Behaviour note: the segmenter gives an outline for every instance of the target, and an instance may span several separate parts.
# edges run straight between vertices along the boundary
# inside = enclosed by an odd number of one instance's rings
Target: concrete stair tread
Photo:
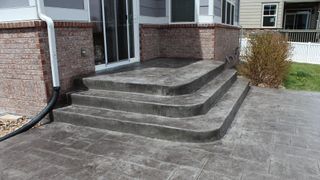
[[[73,121],[70,123],[76,124],[80,124],[90,125],[90,119],[94,117],[98,119],[100,123],[106,122],[112,120],[116,122],[109,122],[113,124],[117,122],[139,125],[158,127],[165,128],[173,130],[180,130],[184,132],[199,133],[197,132],[212,133],[219,130],[225,126],[225,123],[232,123],[225,120],[230,114],[235,114],[233,112],[238,104],[241,103],[248,89],[248,82],[242,79],[238,79],[219,101],[218,103],[209,110],[207,114],[203,115],[190,117],[180,118],[173,118],[153,115],[128,112],[120,111],[98,108],[82,106],[77,106],[75,105],[55,110],[55,113],[69,114],[75,116],[81,117],[85,117],[86,120],[69,119],[67,118],[61,120],[65,122]],[[92,125],[96,125],[101,126],[95,122],[91,122]],[[80,122],[82,121],[88,121],[86,122]],[[105,126],[108,128],[108,125]]]
[[[194,92],[216,76],[224,69],[225,63],[223,62],[208,60],[204,60],[200,61],[196,61],[188,65],[181,67],[177,68],[153,67],[148,67],[123,71],[101,75],[91,77],[83,78],[82,82],[87,88],[92,89],[112,90],[117,91],[134,92],[152,94],[167,95],[188,94]]]
[[[225,64],[223,62],[208,60],[201,60],[203,61],[198,61],[187,66],[178,69],[172,68],[168,70],[168,68],[154,68],[152,67],[143,69],[139,69],[128,72],[122,72],[110,74],[84,78],[84,80],[88,80],[109,81],[122,83],[141,84],[150,84],[166,86],[178,86],[182,84],[185,84],[202,76],[209,71]],[[187,77],[186,74],[191,74]],[[201,71],[198,71],[200,67]]]
[[[77,98],[86,97],[105,98],[112,99],[116,99],[126,101],[130,101],[147,103],[167,105],[174,106],[195,106],[203,104],[211,97],[220,90],[220,88],[226,84],[230,79],[236,77],[236,70],[225,70],[225,71],[195,92],[191,94],[182,95],[176,96],[170,96],[154,95],[139,93],[133,93],[121,91],[117,91],[99,90],[91,89],[87,91],[79,92],[71,95],[74,97],[79,97]]]

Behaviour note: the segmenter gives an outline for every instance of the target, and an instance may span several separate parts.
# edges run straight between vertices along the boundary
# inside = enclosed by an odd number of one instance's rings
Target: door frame
[[[140,39],[139,32],[139,15],[140,10],[139,9],[140,7],[139,0],[132,0],[133,16],[134,42],[134,46],[135,56],[132,58],[130,58],[130,44],[129,29],[129,25],[128,27],[127,33],[128,45],[128,54],[129,58],[126,60],[124,60],[112,63],[108,63],[107,46],[108,46],[107,41],[106,26],[105,15],[104,4],[104,0],[101,0],[102,10],[103,29],[104,41],[104,42],[105,64],[96,65],[95,68],[96,71],[99,71],[120,66],[127,65],[138,62],[140,62],[140,44],[139,37]],[[128,1],[130,0],[126,0],[126,4],[127,6],[126,10],[128,16]],[[129,18],[127,18],[127,23],[129,24]]]
[[[302,11],[290,12],[286,12],[285,15],[284,28],[286,27],[287,19],[287,15],[294,15],[294,27],[293,31],[295,29],[296,23],[296,16],[300,14],[306,14],[307,16],[307,21],[305,29],[308,29],[310,21],[310,17],[311,15],[310,11],[304,10],[300,10]]]

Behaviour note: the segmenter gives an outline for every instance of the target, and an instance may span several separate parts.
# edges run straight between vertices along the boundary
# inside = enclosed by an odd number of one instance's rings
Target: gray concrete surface
[[[0,144],[0,180],[17,179],[101,179],[149,179],[154,180],[181,179],[185,180],[192,179],[234,179],[238,180],[283,179],[313,180],[320,179],[320,94],[312,93],[252,88],[242,106],[226,136],[222,140],[211,143],[192,144],[172,142],[141,137],[127,134],[70,125],[62,123],[55,123],[28,132]]]
[[[226,69],[223,62],[210,61],[208,60],[198,61],[187,59],[160,59],[149,61],[104,72],[104,73],[82,79],[87,88],[85,91],[72,93],[70,97],[71,105],[63,108],[57,109],[53,112],[54,121],[78,125],[146,136],[154,138],[185,142],[203,142],[221,139],[225,134],[247,94],[249,87],[249,82],[244,79],[238,79],[236,70],[232,69]]]
[[[84,86],[90,89],[97,89],[121,91],[163,95],[179,95],[192,93],[197,90],[218,75],[224,70],[225,63],[218,61],[205,60],[197,61],[190,59],[177,59],[159,58],[132,66],[115,69],[107,72],[88,77],[82,79]]]

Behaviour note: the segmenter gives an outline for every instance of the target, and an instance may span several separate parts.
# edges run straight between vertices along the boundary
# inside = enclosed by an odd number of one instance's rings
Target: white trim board
[[[140,24],[168,24],[169,22],[169,17],[156,17],[144,16],[140,16],[139,18]]]
[[[88,13],[88,10],[84,9],[85,10],[77,9],[69,9],[63,8],[49,7],[45,7],[45,10],[48,15],[54,20],[71,21],[84,21],[89,22],[90,16]]]
[[[97,72],[106,70],[121,66],[133,64],[141,61],[138,60],[124,60],[119,62],[107,64],[96,65],[95,67],[95,71]]]
[[[32,7],[14,8],[12,8],[0,9],[0,22],[15,21],[21,21],[30,20],[39,19],[37,14],[37,10],[35,6],[30,6]]]

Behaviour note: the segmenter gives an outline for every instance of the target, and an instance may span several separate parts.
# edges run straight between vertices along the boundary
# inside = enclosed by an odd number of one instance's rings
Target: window
[[[171,22],[194,22],[195,20],[195,1],[193,0],[171,0]]]
[[[276,27],[277,11],[277,4],[264,4],[263,7],[263,15],[262,19],[263,23],[262,22],[263,27]]]
[[[235,5],[230,2],[226,0],[223,0],[222,3],[222,23],[233,25],[234,25]]]

